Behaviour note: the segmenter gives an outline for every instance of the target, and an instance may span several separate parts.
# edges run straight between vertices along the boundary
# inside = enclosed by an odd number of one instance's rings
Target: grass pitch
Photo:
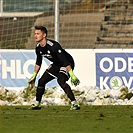
[[[133,106],[117,106],[119,105],[113,106],[81,106],[81,110],[72,110],[74,111],[69,110],[69,106],[43,106],[41,110],[28,110],[28,106],[0,106],[0,133],[133,133]]]

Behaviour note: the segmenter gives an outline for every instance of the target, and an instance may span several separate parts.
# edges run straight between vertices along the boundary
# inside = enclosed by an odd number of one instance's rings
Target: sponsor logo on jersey
[[[40,56],[48,58],[52,58],[52,55],[47,54],[43,54]]]
[[[62,52],[60,48],[58,51],[58,53],[61,53]]]

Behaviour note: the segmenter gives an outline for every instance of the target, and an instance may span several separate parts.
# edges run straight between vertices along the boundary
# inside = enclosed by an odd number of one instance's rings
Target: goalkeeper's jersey
[[[47,40],[46,45],[44,47],[40,46],[40,44],[38,43],[35,50],[36,50],[36,56],[37,54],[36,63],[37,65],[41,66],[42,62],[42,58],[44,57],[46,58],[55,64],[56,66],[65,67],[69,65],[71,65],[72,68],[74,68],[74,61],[71,55],[63,49],[59,43],[53,40]]]

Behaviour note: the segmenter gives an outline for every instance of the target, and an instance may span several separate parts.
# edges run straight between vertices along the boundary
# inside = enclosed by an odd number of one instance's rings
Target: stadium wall
[[[133,89],[133,52],[132,54],[133,49],[65,49],[74,57],[75,61],[75,71],[74,69],[76,76],[80,78],[81,84],[78,86],[97,86],[101,89],[119,89],[123,86],[127,86],[129,89]],[[11,88],[18,88],[27,87],[27,82],[28,80],[31,76],[34,69],[35,59],[35,55],[36,57],[34,50],[1,50],[0,59],[0,84],[2,87]],[[40,77],[44,70],[45,69],[49,66],[50,62],[46,59],[44,59],[43,64],[43,66],[40,71],[37,77],[37,79]],[[47,84],[47,87],[58,86],[58,85],[55,79],[53,81]],[[35,84],[37,85],[37,80]]]

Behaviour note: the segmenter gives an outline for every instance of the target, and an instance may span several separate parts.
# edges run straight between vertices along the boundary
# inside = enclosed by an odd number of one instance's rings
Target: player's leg
[[[36,93],[36,99],[37,103],[32,105],[31,108],[33,110],[37,110],[41,109],[41,103],[42,97],[44,93],[45,89],[45,84],[52,80],[53,78],[54,80],[54,77],[50,75],[50,74],[45,71],[41,78],[39,79],[37,88]]]
[[[65,74],[61,73],[60,73],[57,80],[58,83],[65,92],[70,100],[72,101],[76,100],[75,99],[74,95],[70,87],[66,82],[68,79],[68,78]]]
[[[45,85],[50,81],[54,79],[54,77],[53,77],[46,72],[45,72],[39,80],[38,83],[38,85],[36,93],[36,100],[39,102],[41,102],[42,96],[44,93],[45,89]]]
[[[59,72],[59,74],[57,80],[57,81],[61,87],[67,95],[68,97],[71,101],[72,105],[70,109],[73,110],[79,110],[80,108],[79,104],[77,104],[75,97],[72,91],[70,86],[65,82],[68,81],[69,77],[68,72],[67,71],[61,72],[63,71]]]

